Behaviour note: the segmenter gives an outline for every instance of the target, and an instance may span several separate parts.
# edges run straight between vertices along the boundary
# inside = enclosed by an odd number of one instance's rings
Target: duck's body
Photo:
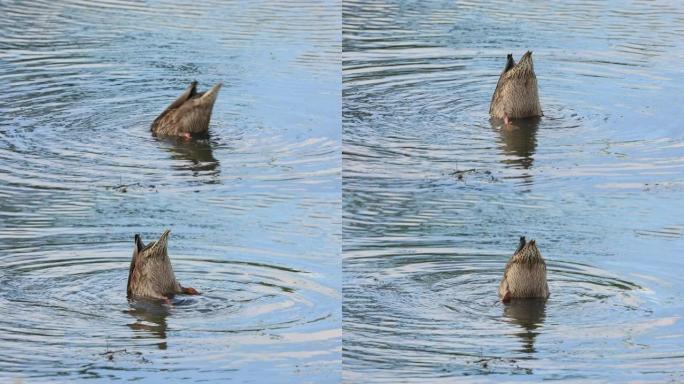
[[[499,287],[499,295],[503,302],[507,302],[514,298],[546,298],[550,295],[546,275],[546,264],[539,251],[534,240],[526,242],[525,237],[521,237],[519,247],[508,262],[505,269],[504,275]]]
[[[193,135],[205,133],[208,129],[213,107],[222,83],[218,83],[212,87],[209,91],[201,93],[196,92],[197,82],[193,81],[185,91],[155,119],[151,126],[153,133],[160,136],[181,136],[189,138]]]
[[[503,119],[507,126],[510,119],[536,117],[543,116],[539,100],[538,87],[536,76],[534,70],[532,58],[532,52],[528,50],[516,65],[511,54],[507,55],[507,62],[505,67],[499,78],[496,88],[492,97],[489,112],[491,117],[497,119]]]
[[[129,270],[129,276],[127,286],[127,298],[142,297],[168,301],[173,295],[181,293],[190,294],[195,294],[199,293],[193,288],[183,287],[176,280],[167,251],[167,242],[170,231],[166,230],[156,242],[149,244],[146,247],[137,233],[134,238],[134,251]]]

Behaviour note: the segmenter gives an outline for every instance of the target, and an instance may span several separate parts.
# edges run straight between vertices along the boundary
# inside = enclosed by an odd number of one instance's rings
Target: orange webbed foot
[[[199,295],[200,293],[195,289],[191,287],[184,287],[183,286],[182,291],[184,294],[193,295]]]

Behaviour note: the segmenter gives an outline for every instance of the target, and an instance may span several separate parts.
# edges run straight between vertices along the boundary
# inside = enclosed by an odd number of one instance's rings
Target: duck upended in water
[[[213,86],[209,91],[198,93],[196,88],[198,83],[194,80],[187,89],[152,122],[151,129],[154,134],[162,136],[182,136],[187,138],[191,138],[193,134],[200,134],[208,131],[212,110],[222,83],[220,82]]]
[[[499,287],[499,295],[503,302],[508,302],[513,298],[546,298],[550,295],[546,275],[546,264],[533,239],[526,243],[525,237],[521,237],[519,245],[517,249],[506,265],[504,275]]]
[[[522,57],[518,63],[516,64],[511,54],[507,54],[507,63],[499,79],[491,101],[489,112],[492,118],[503,119],[505,124],[509,125],[509,119],[536,117],[543,116],[539,100],[537,79],[534,71],[531,51],[527,51]]]
[[[145,245],[141,238],[137,233],[134,238],[134,250],[129,270],[129,274],[127,286],[127,297],[143,297],[163,300],[168,301],[173,295],[181,293],[188,294],[199,294],[194,288],[186,287],[182,287],[176,280],[167,251],[167,243],[170,230],[167,229],[156,242]]]

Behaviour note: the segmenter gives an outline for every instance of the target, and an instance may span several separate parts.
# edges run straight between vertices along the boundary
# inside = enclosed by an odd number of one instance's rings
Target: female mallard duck
[[[506,66],[501,74],[491,100],[489,112],[492,118],[503,119],[505,124],[508,125],[510,119],[521,118],[536,117],[543,116],[539,100],[537,79],[534,71],[531,51],[527,51],[522,57],[518,63],[516,64],[511,54],[508,54]]]
[[[178,293],[191,294],[200,294],[193,288],[187,287],[183,287],[176,281],[170,260],[167,254],[167,242],[170,231],[167,229],[156,242],[149,244],[146,247],[137,233],[134,238],[134,251],[129,270],[129,274],[127,286],[127,297],[143,297],[163,300],[168,302],[169,298]]]
[[[211,88],[208,92],[198,93],[196,89],[198,83],[194,80],[187,89],[152,122],[151,129],[154,134],[162,136],[181,136],[189,139],[194,134],[198,134],[205,133],[208,129],[213,107],[222,83],[218,83]]]
[[[517,249],[506,265],[504,275],[499,287],[499,295],[503,302],[508,302],[513,298],[547,298],[549,295],[549,290],[546,278],[546,264],[541,254],[536,245],[534,240],[526,242],[525,237],[521,237],[519,245]]]

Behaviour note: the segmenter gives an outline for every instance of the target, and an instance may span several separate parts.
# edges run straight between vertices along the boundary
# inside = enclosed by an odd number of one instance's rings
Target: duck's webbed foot
[[[199,295],[200,293],[195,289],[191,287],[181,287],[182,292],[183,294],[194,295]]]
[[[511,300],[511,295],[509,291],[506,291],[503,297],[502,298],[502,302],[505,303],[509,303]]]

